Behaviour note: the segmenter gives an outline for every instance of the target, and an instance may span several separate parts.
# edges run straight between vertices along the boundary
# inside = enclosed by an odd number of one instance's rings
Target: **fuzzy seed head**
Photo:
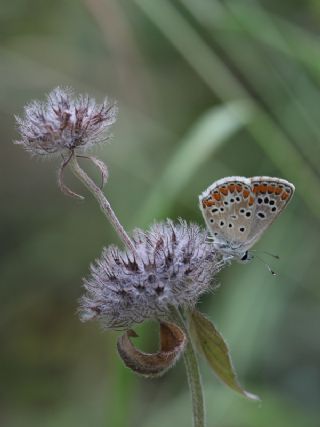
[[[200,295],[212,288],[214,275],[223,267],[224,262],[215,251],[212,244],[206,241],[207,233],[194,224],[189,224],[181,220],[177,225],[168,220],[154,225],[147,232],[137,229],[133,235],[133,241],[140,259],[135,258],[130,252],[124,252],[113,246],[104,249],[102,255],[91,268],[91,273],[84,283],[86,294],[82,297],[80,305],[80,314],[83,321],[94,319],[100,320],[105,328],[128,328],[147,319],[165,319],[171,307],[191,307],[195,305]]]
[[[62,153],[63,154],[70,150],[84,151],[90,148],[94,145],[104,142],[108,139],[108,131],[110,127],[116,120],[118,108],[116,104],[107,99],[101,104],[97,104],[95,100],[86,95],[81,95],[75,98],[71,89],[63,89],[58,87],[51,92],[47,97],[46,102],[34,101],[27,105],[24,109],[24,117],[16,117],[20,138],[16,143],[21,145],[28,151],[37,156],[45,156]]]

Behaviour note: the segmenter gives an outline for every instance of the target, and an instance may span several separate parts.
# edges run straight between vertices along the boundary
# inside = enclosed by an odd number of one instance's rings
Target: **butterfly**
[[[248,251],[259,239],[264,232],[286,207],[294,194],[295,188],[293,184],[281,178],[262,176],[258,176],[249,178],[237,176],[231,176],[216,181],[199,196],[200,208],[213,242],[215,249],[221,253],[224,259],[229,260],[233,259],[246,262],[254,257]]]

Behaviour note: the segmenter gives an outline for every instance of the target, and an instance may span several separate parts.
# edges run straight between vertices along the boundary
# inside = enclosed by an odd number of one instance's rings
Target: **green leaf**
[[[191,314],[190,321],[191,332],[195,339],[196,344],[198,348],[207,360],[210,366],[221,381],[222,381],[232,389],[240,393],[248,399],[256,400],[260,400],[259,397],[244,390],[239,383],[230,357],[229,350],[223,338],[216,329],[211,321],[198,311],[194,310]]]

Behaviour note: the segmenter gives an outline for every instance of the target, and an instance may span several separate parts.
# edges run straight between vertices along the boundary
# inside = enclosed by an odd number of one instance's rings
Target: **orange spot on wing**
[[[259,192],[264,193],[267,191],[267,185],[260,185],[259,190]]]
[[[218,201],[222,200],[221,199],[221,195],[218,193],[213,193],[212,198]]]
[[[220,189],[220,193],[222,193],[225,197],[228,193],[228,189],[225,187],[221,187]]]
[[[274,187],[269,185],[267,188],[267,192],[271,194],[272,193],[276,190],[275,189]]]
[[[274,191],[275,194],[277,195],[281,194],[282,190],[282,188],[280,187],[276,187]]]
[[[208,200],[204,200],[202,201],[202,205],[205,209],[205,207],[210,207],[214,205],[215,203],[214,201],[207,199]]]
[[[238,193],[239,191],[239,194],[242,190],[242,185],[238,184],[236,184],[236,189]]]
[[[230,184],[228,187],[229,190],[232,194],[234,192],[235,188],[235,184]]]
[[[288,193],[284,191],[282,195],[281,196],[281,200],[285,200],[289,197],[289,193]]]
[[[250,192],[248,190],[244,189],[243,192],[243,197],[246,199],[250,194]]]
[[[251,206],[252,206],[254,202],[254,198],[251,196],[249,199],[248,205]]]
[[[253,193],[257,193],[259,190],[260,186],[257,184],[255,185],[254,185],[253,189]]]

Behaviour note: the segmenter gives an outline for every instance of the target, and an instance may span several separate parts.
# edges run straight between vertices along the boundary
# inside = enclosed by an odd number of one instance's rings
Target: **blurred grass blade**
[[[319,58],[320,40],[318,35],[304,29],[288,21],[284,18],[273,14],[263,8],[259,2],[253,2],[249,3],[236,1],[229,1],[225,4],[235,15],[239,21],[239,25],[236,25],[234,21],[231,22],[227,14],[224,16],[229,29],[242,32],[245,28],[252,36],[282,53],[306,65],[317,79],[319,82],[320,72],[320,62],[314,59]],[[219,25],[218,20],[214,22]],[[264,31],[260,30],[264,27]],[[209,25],[209,18],[207,22]]]
[[[203,39],[173,4],[165,0],[158,2],[150,2],[146,0],[135,0],[136,3],[180,53],[212,91],[220,97],[222,101],[229,101],[236,98],[247,99],[248,103],[252,102],[252,110],[256,110],[258,118],[258,123],[254,121],[248,123],[247,130],[255,140],[265,151],[272,161],[276,160],[276,165],[280,167],[285,177],[295,183],[302,179],[302,186],[297,186],[297,190],[307,206],[316,216],[320,218],[320,202],[316,201],[314,196],[318,191],[320,180],[317,173],[313,170],[276,121],[266,113],[255,97],[246,88],[237,74],[231,72],[228,66],[223,62],[210,44]],[[198,2],[188,2],[189,11],[196,19],[200,19],[193,11],[192,5]],[[257,126],[259,122],[263,123],[263,127],[268,130],[269,135]],[[276,143],[269,138],[270,133],[275,134],[277,138]],[[290,175],[285,174],[288,170],[292,171]],[[291,161],[294,167],[288,166]],[[308,171],[304,175],[301,171]]]
[[[211,321],[210,321],[198,311],[194,310],[191,314],[190,319],[190,326],[199,350],[203,353],[210,366],[218,377],[218,378],[235,391],[252,400],[260,400],[259,397],[244,390],[238,382],[234,368],[233,368],[228,348],[223,338],[216,329]]]
[[[206,9],[201,8],[202,2],[192,2],[188,0],[179,0],[187,6],[210,31],[214,30],[214,40],[226,52],[234,67],[236,67],[259,98],[268,108],[272,115],[278,119],[278,125],[290,136],[290,140],[295,142],[295,147],[299,146],[298,150],[316,172],[317,171],[320,153],[319,148],[313,141],[320,139],[320,116],[318,112],[318,98],[314,98],[318,90],[317,86],[301,66],[297,60],[288,54],[294,48],[293,43],[285,38],[281,30],[283,26],[279,24],[256,2],[252,3],[252,7],[256,12],[259,19],[251,21],[244,12],[239,15],[238,10],[239,2],[228,1],[224,7],[220,6],[218,20],[214,12],[216,8],[216,3],[206,2]],[[269,45],[273,39],[286,49],[288,56],[280,61],[276,52],[269,52],[261,42]],[[290,69],[290,73],[283,71],[283,61]],[[223,29],[217,33],[217,27]],[[226,23],[221,27],[221,21]],[[263,33],[259,30],[264,27]],[[213,20],[208,17],[215,16]]]
[[[167,212],[178,194],[199,168],[217,149],[250,120],[251,114],[250,105],[245,101],[231,102],[219,107],[212,108],[199,118],[188,133],[178,145],[177,151],[169,163],[158,183],[154,186],[150,195],[141,211],[140,223],[148,222],[163,213]],[[165,198],[158,196],[165,193]]]
[[[159,2],[151,2],[148,0],[135,0],[135,2],[140,8],[160,30],[182,56],[199,75],[208,86],[216,94],[224,101],[229,101],[236,98],[247,98],[247,91],[240,85],[235,77],[229,69],[212,49],[208,43],[204,42],[197,32],[178,11],[173,4],[166,0]]]
[[[320,198],[315,196],[319,191],[319,180],[313,171],[303,159],[295,148],[288,140],[284,140],[280,131],[271,124],[264,114],[257,114],[251,124],[251,131],[254,136],[256,141],[261,147],[270,159],[282,172],[285,177],[293,177],[293,182],[296,186],[297,191],[303,198],[306,205],[314,215],[320,217]]]

